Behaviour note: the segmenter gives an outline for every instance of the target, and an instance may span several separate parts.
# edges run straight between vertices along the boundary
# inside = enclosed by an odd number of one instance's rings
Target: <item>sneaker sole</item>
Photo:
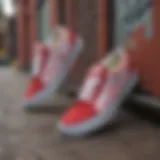
[[[130,94],[136,84],[138,80],[137,75],[133,75],[131,79],[130,79],[128,84],[125,88],[123,93],[122,93],[120,98],[111,106],[109,107],[111,108],[106,110],[108,111],[104,112],[96,117],[93,118],[82,124],[78,125],[67,126],[61,123],[58,124],[58,128],[62,134],[69,136],[73,136],[77,137],[86,136],[92,133],[101,129],[106,125],[109,125],[110,123],[116,116],[122,103],[126,97],[126,96]]]
[[[79,38],[77,41],[76,45],[73,49],[72,54],[67,60],[66,65],[62,68],[60,73],[62,73],[57,76],[58,77],[55,82],[56,83],[50,84],[48,88],[38,94],[31,99],[32,100],[26,101],[24,103],[24,108],[30,109],[35,108],[39,108],[49,106],[53,106],[54,102],[54,96],[56,91],[60,88],[68,74],[72,66],[75,62],[79,56],[83,47],[83,44],[82,39]]]

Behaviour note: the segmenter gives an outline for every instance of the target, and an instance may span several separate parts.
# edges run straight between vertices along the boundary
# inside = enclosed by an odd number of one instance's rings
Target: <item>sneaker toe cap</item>
[[[62,118],[61,123],[64,125],[68,126],[72,125],[76,125],[84,123],[89,120],[95,116],[96,116],[97,113],[94,107],[93,106],[93,105],[86,103],[81,103],[83,102],[79,103],[78,103],[74,105],[66,112]]]

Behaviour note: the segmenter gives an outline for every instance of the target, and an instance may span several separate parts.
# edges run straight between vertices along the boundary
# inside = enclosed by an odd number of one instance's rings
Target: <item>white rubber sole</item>
[[[24,102],[24,107],[28,109],[37,108],[37,109],[39,108],[53,106],[54,104],[54,96],[58,89],[60,88],[68,74],[72,66],[75,62],[79,56],[83,47],[83,44],[82,39],[79,38],[77,41],[76,45],[73,49],[71,56],[69,56],[69,57],[65,63],[65,64],[62,68],[58,75],[57,74],[57,79],[43,91],[36,95],[31,99]]]
[[[82,136],[86,136],[98,130],[103,128],[104,126],[109,124],[116,116],[121,106],[122,101],[123,102],[127,95],[129,95],[131,91],[132,91],[138,80],[137,75],[133,75],[133,77],[129,80],[128,85],[127,84],[123,91],[123,92],[117,101],[115,100],[114,104],[107,109],[106,112],[104,112],[93,118],[89,120],[82,124],[67,126],[61,123],[58,124],[58,128],[62,134],[69,136],[81,137]]]

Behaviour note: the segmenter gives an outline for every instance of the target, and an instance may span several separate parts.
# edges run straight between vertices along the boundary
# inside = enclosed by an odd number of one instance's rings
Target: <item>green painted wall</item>
[[[49,34],[49,0],[44,0],[44,1],[43,5],[39,8],[38,15],[39,26],[38,24],[39,31],[39,37],[41,41],[45,41],[47,38]]]
[[[150,0],[140,0],[142,1],[134,0],[128,0],[124,1],[120,0],[115,0],[115,33],[114,37],[115,41],[115,45],[121,45],[128,37],[131,34],[141,25],[145,25],[146,27],[146,36],[147,38],[151,38],[152,36],[152,1]],[[124,3],[125,2],[127,3]]]

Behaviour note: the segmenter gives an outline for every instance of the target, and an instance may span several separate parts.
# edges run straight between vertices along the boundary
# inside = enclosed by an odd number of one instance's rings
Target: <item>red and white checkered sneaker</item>
[[[118,49],[112,53],[98,64],[94,65],[89,71],[80,91],[79,97],[76,103],[71,106],[64,114],[61,119],[58,125],[60,131],[64,134],[72,136],[83,136],[91,133],[100,129],[111,122],[115,117],[123,101],[130,92],[131,92],[137,81],[137,76],[135,72],[131,70],[129,66],[127,54],[124,50]]]
[[[34,108],[38,108],[52,106],[54,105],[54,96],[56,92],[60,87],[64,81],[71,68],[75,62],[78,57],[79,54],[82,47],[82,40],[78,37],[76,35],[75,42],[71,43],[70,39],[69,41],[70,33],[66,28],[58,28],[55,34],[54,32],[44,46],[42,44],[35,46],[35,54],[33,60],[33,71],[31,81],[25,95],[25,107],[30,109]]]

